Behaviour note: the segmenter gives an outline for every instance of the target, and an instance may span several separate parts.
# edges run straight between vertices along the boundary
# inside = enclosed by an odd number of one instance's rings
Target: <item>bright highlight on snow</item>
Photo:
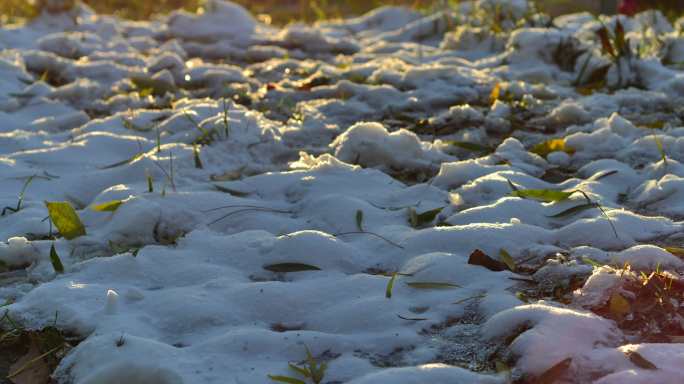
[[[260,22],[240,6],[223,0],[209,0],[201,15],[179,11],[150,21],[136,22],[97,14],[82,4],[17,25],[0,27],[0,252],[1,342],[19,349],[4,375],[18,384],[52,379],[58,383],[509,383],[679,383],[684,372],[684,165],[684,71],[684,19],[669,20],[656,10],[630,16],[595,16],[580,12],[551,19],[523,0],[463,1],[426,12],[386,6],[357,18],[278,27]]]

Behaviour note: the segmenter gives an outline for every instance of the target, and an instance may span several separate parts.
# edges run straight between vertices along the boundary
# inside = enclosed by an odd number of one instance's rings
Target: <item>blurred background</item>
[[[233,0],[249,9],[254,15],[261,15],[261,21],[269,21],[275,24],[285,24],[295,21],[311,22],[319,20],[346,17],[362,14],[374,8],[384,5],[403,5],[426,11],[452,3],[456,3],[460,0]],[[593,13],[613,14],[620,11],[630,13],[651,8],[660,9],[669,17],[674,19],[684,11],[684,0],[538,0],[534,2],[538,9],[554,16],[573,12],[586,11]],[[204,0],[82,0],[101,14],[112,14],[131,19],[147,19],[176,9],[183,8],[189,11],[195,11],[201,7]],[[47,2],[52,0],[0,0],[0,13],[3,24],[32,17],[37,13],[41,2]],[[74,0],[58,0],[58,2],[68,2]]]

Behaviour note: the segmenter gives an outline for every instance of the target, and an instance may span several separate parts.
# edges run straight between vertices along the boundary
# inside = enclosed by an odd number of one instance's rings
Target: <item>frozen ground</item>
[[[549,20],[518,0],[479,0],[427,15],[401,8],[382,8],[357,19],[277,28],[260,24],[240,6],[213,0],[201,16],[179,12],[151,22],[132,22],[98,15],[83,7],[41,17],[24,26],[0,28],[0,207],[17,208],[17,195],[26,187],[20,210],[7,209],[0,218],[1,298],[7,302],[3,325],[36,330],[54,326],[80,343],[66,353],[53,374],[58,383],[268,383],[272,374],[307,380],[287,364],[303,365],[308,347],[317,363],[328,364],[322,383],[488,383],[523,382],[678,383],[684,370],[684,284],[681,280],[684,206],[684,71],[684,21],[671,24],[658,13],[597,19],[582,13]],[[87,234],[68,240],[56,234],[43,201],[66,201],[76,208]],[[49,253],[53,243],[65,269],[58,274]],[[110,201],[110,211],[92,209]]]

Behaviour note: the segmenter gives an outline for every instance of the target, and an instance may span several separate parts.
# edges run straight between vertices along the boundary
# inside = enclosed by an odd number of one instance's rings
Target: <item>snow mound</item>
[[[225,39],[245,44],[249,41],[251,36],[254,32],[257,24],[249,12],[240,5],[224,0],[209,0],[204,7],[204,14],[196,15],[183,11],[178,11],[169,16],[167,22],[168,30],[171,36],[186,40],[193,40],[205,42],[213,42]]]

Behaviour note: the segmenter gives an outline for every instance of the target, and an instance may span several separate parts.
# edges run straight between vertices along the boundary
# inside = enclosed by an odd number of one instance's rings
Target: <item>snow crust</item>
[[[0,206],[9,208],[0,219],[0,298],[7,301],[8,315],[31,330],[53,325],[83,339],[61,362],[53,376],[57,383],[269,383],[268,375],[293,375],[287,364],[303,362],[307,348],[328,366],[325,383],[504,383],[510,378],[495,371],[494,358],[507,360],[514,377],[535,378],[569,357],[568,382],[630,383],[681,382],[683,344],[635,341],[613,321],[590,311],[605,304],[625,280],[660,268],[679,275],[684,263],[671,247],[682,247],[684,223],[684,131],[679,110],[684,94],[684,45],[678,31],[658,12],[619,18],[634,45],[659,34],[664,50],[614,66],[601,54],[595,31],[602,25],[588,14],[566,15],[552,21],[531,11],[523,0],[478,0],[426,14],[399,7],[383,7],[357,18],[277,27],[261,24],[241,6],[223,0],[209,0],[202,15],[179,11],[149,22],[134,22],[97,14],[81,5],[0,30]],[[67,201],[76,208],[88,234],[71,240],[54,237],[43,201]],[[576,277],[587,280],[563,302],[515,295],[528,284],[567,283]],[[476,249],[496,259],[504,249],[521,269],[496,271],[467,262]],[[589,92],[574,84],[585,61],[589,71],[610,64],[604,87]],[[513,188],[578,191],[560,202],[543,202],[512,195]],[[271,267],[283,263],[307,264],[319,270],[277,272]],[[543,154],[532,147],[550,139],[563,139],[565,146]],[[500,11],[503,34],[476,18]],[[637,368],[626,356],[635,350],[659,369]],[[417,289],[408,284],[417,282],[448,283],[452,289]],[[49,255],[53,243],[66,272],[56,273]],[[112,201],[122,202],[115,211],[96,211],[92,207]],[[385,297],[391,274],[398,272],[391,297]],[[411,221],[435,209],[440,211],[420,224]],[[618,17],[604,17],[605,24],[614,27]],[[575,58],[568,63],[558,46]]]

